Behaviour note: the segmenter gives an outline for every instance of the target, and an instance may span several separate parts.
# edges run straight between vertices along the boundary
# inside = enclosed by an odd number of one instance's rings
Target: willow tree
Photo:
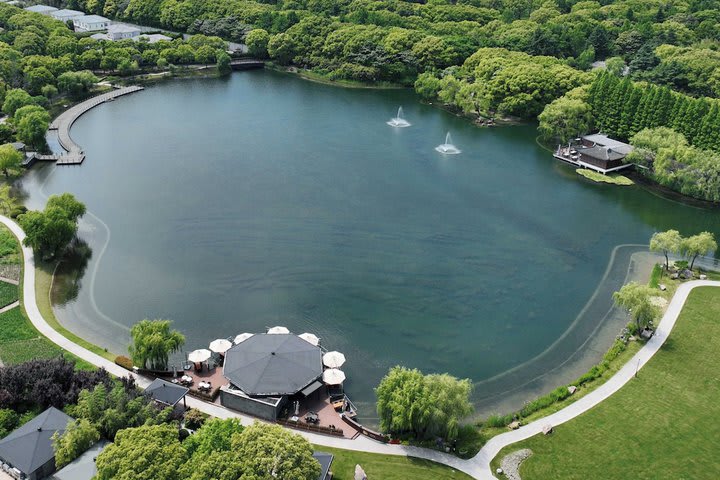
[[[624,308],[628,311],[635,322],[638,331],[647,326],[649,322],[659,316],[660,310],[656,305],[652,303],[651,298],[656,294],[655,290],[648,286],[639,284],[636,282],[630,282],[613,294],[615,304]]]
[[[159,319],[153,320],[144,319],[131,327],[131,335],[132,343],[128,349],[134,364],[143,368],[150,368],[160,370],[167,370],[169,355],[180,350],[185,343],[185,336],[178,331],[170,328],[172,321]]]
[[[666,270],[669,270],[669,253],[678,253],[681,248],[682,238],[680,234],[677,230],[669,230],[664,232],[657,232],[651,237],[649,247],[651,251],[662,252],[665,258]]]
[[[700,232],[702,233],[685,238],[681,241],[680,248],[681,252],[691,260],[690,269],[692,270],[695,261],[699,255],[703,255],[716,250],[718,246],[713,234],[709,232]]]
[[[438,436],[451,440],[457,438],[461,420],[472,413],[472,405],[469,399],[473,383],[468,379],[461,380],[446,374],[423,375],[419,370],[396,366],[382,379],[376,390],[378,400],[377,409],[382,430],[396,434],[411,433],[419,440]]]

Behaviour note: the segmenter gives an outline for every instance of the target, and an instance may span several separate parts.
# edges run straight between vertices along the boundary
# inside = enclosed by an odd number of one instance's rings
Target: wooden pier
[[[113,100],[118,97],[139,91],[144,89],[144,87],[138,86],[130,86],[117,89],[91,98],[81,103],[70,108],[61,114],[49,125],[48,130],[57,130],[59,144],[67,152],[60,155],[35,155],[32,159],[27,162],[29,167],[35,161],[55,161],[57,165],[81,165],[85,158],[82,148],[73,141],[70,135],[70,130],[75,121],[86,112],[95,107],[105,102]]]

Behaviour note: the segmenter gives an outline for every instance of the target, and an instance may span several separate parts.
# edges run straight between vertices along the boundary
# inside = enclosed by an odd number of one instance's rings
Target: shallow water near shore
[[[689,207],[654,196],[638,187],[618,187],[587,182],[538,146],[534,125],[481,129],[432,106],[420,104],[412,91],[339,89],[271,71],[234,73],[230,78],[168,81],[90,111],[76,122],[71,134],[88,155],[82,167],[36,167],[22,180],[32,208],[41,208],[46,195],[70,191],[86,204],[91,213],[82,220],[80,235],[93,250],[76,289],[55,295],[57,317],[72,331],[114,352],[125,352],[129,326],[143,318],[170,318],[187,337],[186,351],[206,346],[211,340],[282,324],[296,333],[314,332],[326,347],[346,354],[347,391],[369,424],[374,421],[374,387],[389,367],[397,364],[474,379],[478,413],[509,410],[555,383],[571,381],[579,370],[600,358],[624,320],[611,312],[609,294],[628,278],[642,277],[647,261],[637,261],[627,277],[631,258],[641,247],[614,248],[621,244],[645,244],[654,231],[677,227],[685,235],[708,229],[720,235],[720,212]],[[449,130],[462,154],[447,156],[434,151]],[[401,104],[411,128],[395,129],[386,124]],[[590,309],[577,316],[598,291]]]

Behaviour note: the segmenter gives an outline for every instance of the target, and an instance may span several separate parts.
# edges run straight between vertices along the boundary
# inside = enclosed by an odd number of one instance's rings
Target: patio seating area
[[[342,430],[344,438],[352,438],[356,432],[348,428],[343,422],[339,414],[335,409],[328,396],[322,398],[300,403],[298,411],[298,415],[295,415],[294,406],[292,402],[288,405],[289,411],[286,424],[289,426],[298,425],[301,429],[303,425],[309,425],[331,429]]]
[[[172,382],[186,387],[190,389],[190,394],[205,398],[209,397],[213,399],[217,398],[221,386],[228,384],[228,382],[223,375],[223,370],[221,366],[215,366],[209,369],[204,364],[200,371],[196,371],[193,365],[190,363],[190,369],[178,373],[178,377],[171,380]]]

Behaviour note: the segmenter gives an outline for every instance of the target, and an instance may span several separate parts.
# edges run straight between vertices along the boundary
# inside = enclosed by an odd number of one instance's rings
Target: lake
[[[536,144],[534,125],[482,129],[433,106],[421,104],[411,90],[338,89],[269,71],[238,72],[225,79],[191,79],[164,82],[90,111],[76,122],[71,134],[88,155],[82,167],[36,167],[22,180],[31,207],[41,208],[48,194],[70,191],[89,207],[79,233],[93,251],[74,288],[54,293],[57,316],[70,330],[118,354],[127,351],[128,327],[142,318],[169,318],[187,337],[186,351],[207,346],[211,340],[282,324],[296,333],[315,332],[327,348],[346,353],[347,390],[368,423],[374,420],[374,387],[388,368],[397,364],[474,379],[478,413],[515,408],[531,396],[572,379],[602,356],[625,319],[611,308],[610,294],[628,278],[644,278],[652,262],[640,247],[614,247],[625,244],[646,244],[653,232],[675,227],[686,235],[708,229],[720,234],[718,211],[694,208],[657,197],[641,188],[600,185],[585,180]],[[445,156],[434,150],[449,130],[462,154]],[[402,104],[411,128],[395,129],[385,124]]]

